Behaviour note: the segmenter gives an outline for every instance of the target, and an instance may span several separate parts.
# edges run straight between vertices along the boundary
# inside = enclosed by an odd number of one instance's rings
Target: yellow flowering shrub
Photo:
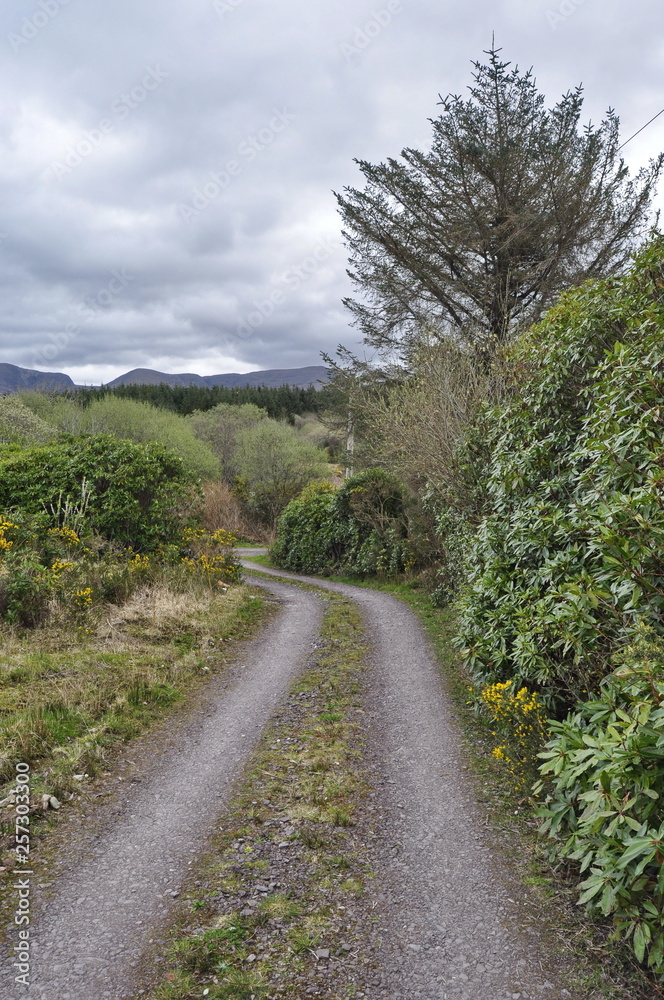
[[[71,528],[66,526],[62,526],[49,529],[49,534],[64,541],[66,545],[70,546],[81,545],[81,540],[77,533]]]
[[[13,533],[11,529],[16,529],[17,526],[12,522],[5,519],[0,519],[0,556],[14,547],[14,540],[6,535]]]
[[[83,611],[87,610],[91,607],[93,599],[91,586],[76,591],[73,595],[73,600],[74,604],[78,610]]]
[[[190,529],[183,531],[183,538],[188,547],[188,554],[181,559],[181,567],[186,573],[203,576],[212,590],[230,583],[239,582],[241,574],[240,566],[233,550],[237,540],[233,534],[223,529],[210,533],[200,528]]]
[[[509,772],[515,788],[520,791],[526,791],[538,776],[538,755],[548,737],[547,721],[543,705],[538,695],[524,687],[516,691],[514,681],[491,684],[481,692],[481,700],[495,727],[495,735],[500,735],[502,741],[492,752],[494,757],[504,762]]]

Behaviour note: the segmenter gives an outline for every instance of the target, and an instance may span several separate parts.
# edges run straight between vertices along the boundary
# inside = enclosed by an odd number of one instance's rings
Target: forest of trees
[[[293,421],[295,416],[307,413],[321,413],[328,405],[330,390],[325,388],[300,388],[287,385],[276,387],[242,387],[228,388],[220,386],[180,386],[172,387],[162,383],[158,385],[141,384],[68,391],[65,395],[76,400],[83,407],[97,400],[110,396],[142,402],[185,416],[195,412],[204,412],[222,404],[236,405],[251,404],[264,410],[272,419]]]

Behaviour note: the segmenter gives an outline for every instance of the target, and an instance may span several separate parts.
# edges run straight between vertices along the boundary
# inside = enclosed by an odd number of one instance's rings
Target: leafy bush
[[[307,572],[318,572],[337,569],[360,575],[380,574],[393,575],[403,571],[409,564],[412,550],[408,540],[403,488],[395,477],[381,469],[369,469],[345,480],[340,489],[336,490],[328,483],[313,484],[305,489],[299,497],[288,505],[279,520],[277,538],[271,554],[278,564],[290,569]]]
[[[551,723],[554,735],[542,756],[540,793],[547,793],[539,814],[543,820],[541,829],[552,841],[552,852],[556,858],[573,860],[587,876],[580,886],[580,902],[592,911],[613,917],[616,938],[626,939],[640,961],[646,960],[657,973],[664,974],[664,754],[664,640],[642,630],[640,638],[619,656],[621,666],[603,680],[598,697],[582,704],[564,721]]]
[[[275,526],[277,519],[288,503],[295,498],[308,483],[322,476],[326,470],[325,455],[321,450],[301,439],[297,432],[290,426],[267,419],[238,432],[236,458],[239,473],[246,485],[249,511],[271,527]]]
[[[25,446],[31,444],[44,443],[56,436],[57,431],[34,413],[16,396],[7,395],[0,398],[0,444],[4,445]]]
[[[31,448],[0,461],[0,510],[21,509],[31,513],[57,508],[65,500],[77,501],[84,481],[90,490],[87,512],[88,528],[111,540],[146,552],[169,542],[178,543],[182,526],[195,510],[199,501],[200,491],[192,474],[186,470],[182,461],[162,445],[153,443],[142,445],[104,435],[69,442]]]
[[[233,405],[229,403],[222,403],[204,412],[196,411],[187,418],[188,425],[199,440],[207,445],[220,462],[221,475],[227,483],[232,483],[240,473],[237,457],[238,447],[238,436],[241,432],[258,424],[267,419],[266,411],[253,404]]]
[[[18,515],[0,518],[0,619],[26,627],[35,627],[47,617],[50,599],[65,593],[65,583],[74,568],[71,551],[80,544],[78,537],[68,529],[54,529],[49,527],[49,519],[43,514],[34,516]]]
[[[204,579],[212,590],[223,584],[240,582],[241,576],[240,565],[233,550],[237,540],[233,534],[222,529],[210,532],[198,527],[198,529],[186,529],[183,535],[183,540],[189,547],[189,554],[182,558],[182,563],[185,571],[195,574]]]
[[[341,565],[345,546],[349,540],[350,526],[341,518],[337,503],[335,489],[329,482],[317,482],[305,487],[300,496],[290,502],[279,519],[277,537],[272,550],[272,557],[277,564],[294,571],[319,573]]]
[[[568,294],[516,347],[510,360],[514,389],[508,401],[488,412],[487,443],[493,456],[486,493],[490,512],[482,521],[470,550],[468,588],[462,604],[460,639],[468,664],[483,683],[509,680],[539,691],[554,712],[581,699],[584,690],[597,690],[601,678],[610,670],[610,655],[633,627],[637,611],[659,631],[664,631],[664,519],[661,418],[664,401],[664,295],[664,239],[658,237],[644,250],[627,276],[585,286]]]

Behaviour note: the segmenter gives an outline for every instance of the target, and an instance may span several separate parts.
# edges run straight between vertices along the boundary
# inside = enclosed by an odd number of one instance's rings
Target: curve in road
[[[381,996],[396,1000],[508,1000],[546,996],[558,998],[571,996],[538,944],[540,928],[528,924],[504,859],[493,847],[464,771],[460,736],[428,638],[415,615],[403,602],[383,592],[281,572],[244,561],[246,569],[310,584],[342,594],[361,606],[373,648],[373,683],[369,699],[378,781],[383,783],[382,795],[390,830],[382,832],[397,846],[375,892],[381,915],[384,971]]]

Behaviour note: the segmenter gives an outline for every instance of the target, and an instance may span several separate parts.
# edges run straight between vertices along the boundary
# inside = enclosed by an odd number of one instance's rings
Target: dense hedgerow
[[[403,571],[411,558],[411,549],[408,537],[403,488],[395,477],[380,469],[368,469],[346,480],[338,491],[328,483],[311,484],[286,507],[278,522],[277,538],[271,554],[277,564],[291,570],[306,572],[342,571],[363,576],[372,574],[393,575]]]
[[[638,256],[629,274],[575,289],[513,348],[507,364],[512,383],[504,403],[482,413],[490,459],[486,486],[486,513],[467,548],[465,590],[461,599],[460,644],[495,721],[504,723],[506,755],[514,767],[519,728],[511,714],[519,691],[525,704],[545,705],[552,714],[538,787],[543,832],[549,839],[553,858],[580,866],[580,904],[613,920],[616,936],[627,941],[638,959],[664,975],[664,806],[664,239],[656,235]],[[531,726],[533,756],[546,734]]]
[[[489,413],[489,446],[493,454],[487,486],[488,514],[481,523],[469,551],[467,589],[462,602],[460,641],[471,669],[482,683],[510,680],[538,691],[552,710],[564,709],[597,689],[617,646],[627,641],[639,619],[664,633],[664,443],[664,241],[658,237],[644,250],[627,276],[586,285],[566,295],[558,306],[517,345],[510,360],[515,386],[507,401]]]

